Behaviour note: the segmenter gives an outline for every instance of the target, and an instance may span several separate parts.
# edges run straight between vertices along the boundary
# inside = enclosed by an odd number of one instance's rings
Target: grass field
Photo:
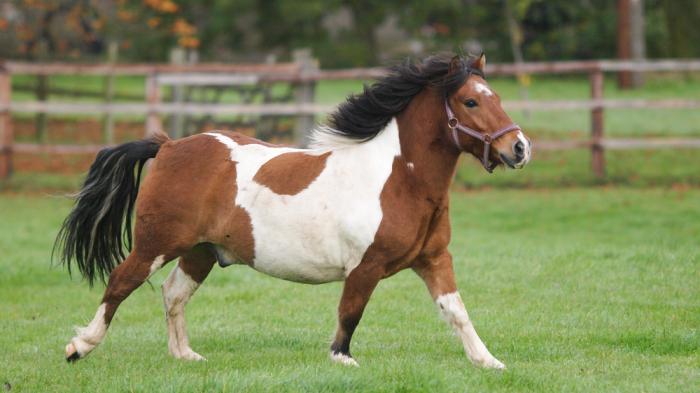
[[[330,363],[327,352],[335,326],[335,310],[342,285],[307,286],[273,279],[241,266],[215,270],[187,308],[192,347],[210,360],[200,363],[179,362],[167,356],[167,339],[159,287],[169,266],[128,299],[118,313],[105,342],[83,361],[68,365],[63,359],[63,347],[73,333],[71,326],[89,322],[101,297],[102,288],[88,289],[86,284],[49,265],[51,243],[70,203],[59,197],[0,193],[0,381],[6,391],[136,391],[140,392],[213,391],[297,391],[558,392],[697,392],[700,378],[700,189],[641,189],[600,187],[592,189],[496,190],[454,194],[452,203],[453,231],[452,249],[462,295],[480,334],[493,353],[509,367],[503,373],[472,368],[457,339],[439,316],[420,280],[412,272],[403,272],[379,284],[355,336],[352,350],[362,367],[355,370]]]

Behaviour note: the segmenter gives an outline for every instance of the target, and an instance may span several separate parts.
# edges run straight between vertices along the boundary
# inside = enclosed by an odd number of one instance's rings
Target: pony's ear
[[[451,60],[449,64],[448,71],[448,75],[451,75],[456,72],[463,69],[464,67],[463,61],[461,57],[459,56],[454,56]]]
[[[478,70],[483,73],[486,65],[486,58],[484,53],[482,52],[479,57],[474,60],[471,64],[471,67]]]

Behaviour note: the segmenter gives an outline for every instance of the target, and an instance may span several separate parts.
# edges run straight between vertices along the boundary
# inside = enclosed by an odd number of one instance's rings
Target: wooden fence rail
[[[150,113],[165,114],[183,113],[196,115],[201,114],[226,115],[314,115],[331,113],[337,105],[306,103],[229,104],[225,103],[165,103],[161,102],[151,103],[71,103],[46,101],[48,102],[15,102],[0,104],[0,111],[10,111],[16,113],[32,113],[41,112],[49,114],[77,114],[81,113],[98,114],[129,114],[142,115]],[[553,100],[531,101],[503,101],[502,105],[507,110],[530,110],[541,111],[564,110],[593,110],[597,108],[620,109],[700,109],[700,100],[663,99],[659,100],[635,99],[592,99],[590,100]]]
[[[0,179],[8,177],[12,170],[12,153],[51,153],[55,154],[94,153],[105,145],[74,146],[14,143],[11,119],[11,113],[73,114],[110,115],[119,113],[145,115],[147,133],[161,128],[161,115],[173,114],[244,115],[292,115],[304,119],[303,126],[307,129],[314,116],[332,111],[336,106],[313,103],[313,86],[318,80],[371,79],[384,75],[387,71],[382,68],[370,68],[339,70],[320,70],[307,59],[293,63],[254,65],[209,64],[184,65],[164,64],[45,64],[8,61],[0,64]],[[587,141],[537,141],[536,148],[540,150],[555,150],[584,148],[591,149],[593,173],[600,178],[605,176],[605,149],[700,148],[700,138],[612,139],[604,137],[604,109],[634,108],[677,109],[681,108],[700,109],[700,100],[670,99],[653,100],[643,99],[605,99],[603,95],[604,73],[623,71],[651,72],[655,71],[672,72],[700,71],[700,60],[660,60],[640,62],[596,60],[592,61],[552,62],[487,65],[487,75],[509,76],[523,74],[589,74],[591,98],[586,100],[522,101],[505,101],[505,109],[543,110],[588,110],[591,114],[591,138]],[[73,103],[48,101],[11,102],[11,78],[12,74],[37,75],[100,75],[104,76],[139,75],[146,77],[144,102]],[[265,82],[288,82],[302,87],[295,96],[294,103],[240,104],[162,102],[160,87],[166,85],[230,85],[253,84]]]

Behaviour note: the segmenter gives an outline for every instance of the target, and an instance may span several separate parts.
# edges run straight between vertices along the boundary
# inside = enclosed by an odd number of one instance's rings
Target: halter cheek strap
[[[485,133],[481,133],[464,125],[460,124],[450,107],[447,100],[445,100],[445,105],[448,121],[448,126],[451,131],[452,137],[456,147],[460,150],[462,150],[458,137],[458,131],[462,132],[483,142],[484,143],[483,156],[481,162],[484,168],[491,174],[495,166],[491,166],[489,161],[490,147],[491,143],[498,138],[508,133],[515,131],[520,131],[521,129],[517,124],[512,123],[490,134]]]

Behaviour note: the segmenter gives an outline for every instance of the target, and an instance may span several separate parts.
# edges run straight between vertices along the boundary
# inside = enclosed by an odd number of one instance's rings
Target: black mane
[[[444,54],[428,57],[420,62],[416,62],[408,60],[400,65],[390,68],[388,75],[380,78],[370,86],[365,85],[362,94],[351,95],[330,117],[330,128],[325,128],[323,131],[362,142],[372,139],[385,127],[392,118],[404,110],[412,99],[425,88],[429,86],[437,89],[443,96],[449,96],[462,86],[471,74],[484,75],[481,71],[472,67],[474,60],[450,54]]]

